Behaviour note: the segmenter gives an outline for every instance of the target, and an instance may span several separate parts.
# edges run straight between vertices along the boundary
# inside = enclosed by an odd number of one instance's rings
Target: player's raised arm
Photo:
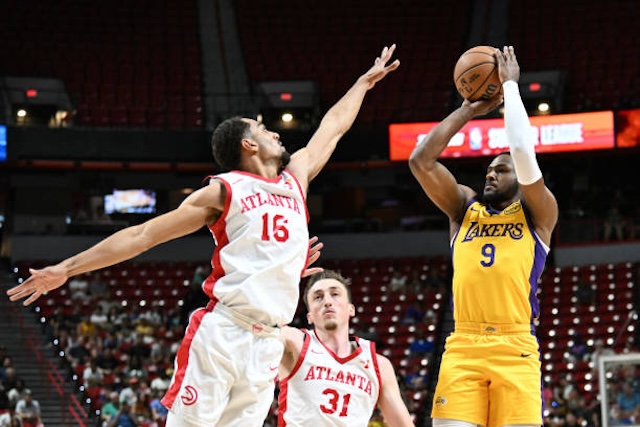
[[[522,196],[531,214],[534,225],[538,234],[546,244],[550,243],[552,231],[558,220],[558,208],[556,199],[549,189],[545,185],[543,176],[536,159],[534,142],[530,136],[530,122],[519,92],[518,82],[520,75],[520,70],[513,47],[504,47],[502,52],[496,50],[496,58],[498,62],[500,79],[503,85],[505,108],[505,128],[511,156]]]
[[[25,299],[24,305],[31,304],[43,294],[62,286],[69,277],[106,267],[132,258],[151,248],[168,241],[194,232],[206,224],[213,223],[224,206],[225,190],[219,182],[215,182],[193,193],[176,209],[147,221],[142,224],[128,227],[113,234],[90,248],[59,263],[39,270],[30,269],[31,276],[21,284],[6,291],[12,301]]]
[[[499,95],[489,100],[482,100],[471,103],[467,100],[458,108],[436,126],[417,144],[410,157],[409,162],[410,169],[428,196],[434,203],[441,210],[453,221],[459,221],[463,215],[466,202],[475,195],[474,191],[466,186],[458,184],[455,178],[447,168],[439,162],[438,158],[447,146],[451,138],[469,121],[475,117],[484,115],[495,109],[503,101]]]
[[[384,47],[380,56],[375,59],[374,64],[366,73],[362,75],[340,100],[325,114],[318,128],[306,146],[292,155],[291,161],[288,167],[306,190],[309,182],[316,176],[328,161],[339,140],[351,127],[360,109],[367,91],[388,74],[398,68],[400,64],[399,59],[387,64],[391,59],[396,47],[394,43],[391,47]]]

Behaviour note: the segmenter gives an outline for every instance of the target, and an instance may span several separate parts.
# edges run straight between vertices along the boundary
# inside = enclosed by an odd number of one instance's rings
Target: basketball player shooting
[[[210,184],[189,195],[178,208],[141,224],[121,230],[88,249],[57,264],[38,270],[30,269],[31,276],[23,283],[7,291],[12,302],[23,298],[26,306],[44,294],[62,286],[69,277],[113,265],[132,258],[160,244],[187,235],[206,225],[214,236],[216,247],[212,259],[212,274],[203,282],[203,289],[211,300],[207,307],[195,311],[192,315],[174,363],[174,376],[162,402],[170,411],[166,427],[210,426],[239,427],[262,426],[273,400],[274,381],[283,351],[279,328],[292,320],[298,303],[298,286],[309,252],[306,199],[309,183],[326,164],[340,139],[353,123],[369,89],[400,65],[398,60],[390,62],[395,49],[394,45],[384,48],[372,66],[326,114],[306,146],[289,156],[278,135],[255,120],[237,117],[225,120],[213,132],[212,149],[215,160],[224,172],[210,178]]]
[[[471,102],[466,100],[419,142],[411,155],[409,163],[412,172],[430,199],[449,217],[453,262],[453,303],[455,330],[447,339],[434,397],[432,414],[434,427],[509,426],[542,426],[541,365],[538,343],[535,335],[534,322],[539,314],[539,303],[536,296],[537,286],[548,252],[552,233],[558,218],[557,202],[545,183],[536,159],[528,117],[519,93],[518,82],[521,72],[512,46],[495,51],[504,97],[506,135],[510,151],[494,158],[488,166],[483,192],[478,194],[468,186],[458,184],[453,175],[437,160],[451,138],[471,119],[489,113],[501,104],[502,96]]]

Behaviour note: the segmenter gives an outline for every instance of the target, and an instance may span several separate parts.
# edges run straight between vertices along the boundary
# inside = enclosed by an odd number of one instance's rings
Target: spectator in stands
[[[134,405],[138,398],[138,394],[140,379],[134,376],[128,380],[128,385],[120,391],[119,398],[119,402],[122,404],[124,401],[130,405]]]
[[[7,372],[6,372],[8,368],[12,367],[12,362],[13,364],[11,357],[6,354],[6,350],[4,346],[0,346],[0,382],[4,382],[6,380]]]
[[[24,304],[31,304],[43,294],[61,287],[70,277],[116,264],[132,258],[156,246],[192,233],[207,226],[217,242],[213,258],[223,266],[206,280],[207,295],[212,299],[209,309],[196,311],[187,329],[176,365],[176,375],[162,402],[171,409],[169,423],[175,416],[177,424],[208,425],[229,425],[232,419],[234,424],[256,425],[263,422],[273,398],[274,386],[269,366],[281,359],[283,347],[277,330],[292,321],[297,305],[300,274],[308,263],[308,216],[306,206],[306,195],[309,184],[326,164],[341,138],[351,127],[368,91],[399,66],[399,61],[390,62],[396,47],[384,48],[371,67],[325,115],[307,145],[290,156],[277,135],[255,120],[236,117],[225,120],[212,133],[212,150],[222,172],[210,178],[208,185],[190,194],[176,209],[115,233],[88,249],[56,264],[40,269],[30,269],[31,277],[7,291],[12,302],[24,298]],[[245,365],[247,359],[255,360],[257,364]],[[221,336],[233,336],[233,340],[222,339]],[[240,353],[247,357],[229,357]],[[195,405],[195,398],[205,404]],[[215,382],[221,387],[210,387]]]
[[[136,427],[139,425],[135,417],[132,409],[132,405],[126,401],[119,402],[120,403],[118,412],[114,415],[111,418],[107,424],[107,427]]]
[[[99,368],[103,371],[105,375],[113,374],[117,370],[120,365],[120,361],[115,357],[111,348],[105,346],[96,358],[96,363]]]
[[[26,387],[26,383],[22,378],[18,378],[14,387],[10,389],[7,394],[10,402],[12,405],[16,405],[18,401],[24,397],[25,393],[32,391]]]
[[[596,304],[596,293],[592,285],[584,280],[580,279],[577,284],[576,295],[577,303],[583,306],[591,306]]]
[[[102,279],[102,274],[98,271],[99,272],[94,272],[88,284],[88,290],[89,294],[94,300],[99,301],[109,296],[109,289],[107,283]],[[106,314],[109,311],[103,309]]]
[[[12,427],[12,423],[13,419],[12,414],[14,407],[11,403],[8,396],[3,384],[0,381],[0,427]]]
[[[137,421],[142,425],[149,426],[153,421],[153,416],[151,408],[151,403],[152,399],[150,390],[147,392],[141,390],[137,394],[138,398],[136,402],[133,406],[132,411]]]
[[[636,424],[636,420],[634,418],[637,414],[638,408],[640,408],[640,395],[634,392],[632,385],[625,381],[622,385],[622,391],[617,398],[617,409],[618,409],[616,421],[620,424]]]
[[[210,268],[208,268],[202,265],[198,265],[194,271],[194,275],[191,281],[191,285],[201,287],[204,281],[208,276],[210,273]]]
[[[7,366],[5,369],[5,376],[3,380],[3,383],[5,390],[10,390],[16,387],[19,378],[15,369],[13,366]]]
[[[100,348],[109,348],[112,350],[114,350],[118,348],[120,343],[118,338],[116,334],[114,334],[111,330],[107,329],[104,333],[102,339],[102,347]]]
[[[427,337],[425,331],[421,328],[417,328],[416,332],[416,336],[413,342],[409,346],[409,358],[428,358],[434,350],[434,344],[432,340]]]
[[[619,208],[616,206],[611,206],[607,211],[604,220],[604,241],[610,241],[614,236],[616,240],[620,241],[624,240],[624,219],[621,213]]]
[[[404,276],[400,270],[394,270],[389,282],[389,287],[391,292],[396,292],[403,293],[406,291],[407,283],[407,278],[405,274]]]
[[[421,274],[419,270],[412,270],[408,285],[409,289],[416,294],[423,292],[426,288],[426,283]]]
[[[573,343],[569,346],[568,353],[568,358],[570,362],[578,362],[588,360],[590,356],[588,347],[581,335],[576,333],[571,341]]]
[[[445,282],[437,268],[430,268],[428,271],[426,280],[425,281],[428,290],[434,291],[438,291],[443,292],[445,287]]]
[[[410,169],[431,201],[448,216],[454,270],[452,301],[455,330],[448,338],[440,367],[432,414],[434,427],[439,427],[461,421],[480,425],[542,424],[542,399],[540,394],[541,370],[538,341],[533,330],[532,319],[539,317],[539,305],[536,299],[536,286],[547,258],[553,232],[558,219],[558,206],[555,197],[547,187],[536,159],[534,143],[529,136],[530,122],[519,91],[520,69],[512,46],[506,46],[501,50],[494,51],[503,92],[489,99],[472,102],[466,100],[419,141],[409,158]],[[492,112],[503,102],[505,131],[503,136],[511,151],[495,157],[488,166],[482,194],[467,186],[459,184],[453,174],[438,160],[452,138],[472,119]],[[503,358],[511,360],[509,369],[504,369]],[[514,353],[523,357],[513,358]],[[513,376],[512,369],[519,373]]]
[[[90,321],[90,314],[83,314],[80,322],[76,326],[76,332],[78,339],[87,341],[86,340],[91,337],[96,337],[98,334],[98,329],[96,325]]]
[[[74,370],[79,365],[87,363],[91,354],[89,348],[89,337],[84,335],[78,335],[76,340],[73,344],[65,354],[66,358],[71,365]]]
[[[4,370],[6,366],[11,366],[11,358],[7,353],[6,347],[2,345],[0,345],[0,380],[4,379],[4,374],[5,374]],[[7,364],[7,359],[9,362],[9,364]]]
[[[168,390],[173,372],[173,368],[168,368],[159,370],[159,375],[151,381],[150,386],[151,390],[159,392],[163,394]]]
[[[80,301],[87,301],[90,299],[89,292],[88,281],[79,276],[72,279],[69,283],[69,291],[73,300]]]
[[[149,357],[151,352],[150,348],[144,341],[144,335],[140,334],[137,334],[134,343],[129,347],[128,352],[129,356],[133,358],[134,357],[138,357],[141,359],[145,359]]]
[[[152,393],[152,399],[150,403],[151,417],[154,422],[157,423],[158,427],[163,427],[165,426],[168,414],[168,410],[161,402],[161,398],[165,390],[156,389]]]
[[[44,427],[41,417],[41,411],[39,402],[34,399],[30,390],[26,390],[23,394],[23,397],[16,403],[15,412],[16,416],[20,421],[22,427]]]
[[[152,306],[149,306],[147,310],[143,311],[137,319],[138,321],[143,320],[147,321],[154,331],[156,328],[164,323],[164,316],[160,308],[157,304]],[[153,335],[153,331],[152,333],[146,335]]]
[[[100,414],[100,418],[105,426],[119,411],[119,393],[116,391],[110,391],[106,396],[105,401],[101,408]]]
[[[102,386],[104,378],[104,374],[101,368],[97,366],[97,362],[95,359],[91,359],[88,364],[83,371],[83,383],[86,390],[93,387],[98,387]]]
[[[100,305],[96,305],[94,309],[89,318],[90,323],[96,326],[100,332],[105,329],[108,325],[108,316],[104,312]]]
[[[403,324],[412,324],[421,323],[425,317],[426,311],[427,309],[424,300],[414,300],[407,308],[404,314],[402,321]]]

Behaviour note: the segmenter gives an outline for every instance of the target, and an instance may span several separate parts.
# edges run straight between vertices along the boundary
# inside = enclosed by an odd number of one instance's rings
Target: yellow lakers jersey
[[[542,272],[549,249],[536,234],[521,201],[517,201],[502,211],[494,211],[473,199],[466,211],[459,230],[452,240],[453,268],[453,308],[455,322],[466,322],[508,324],[531,324],[539,314],[539,303],[536,295],[538,280]]]

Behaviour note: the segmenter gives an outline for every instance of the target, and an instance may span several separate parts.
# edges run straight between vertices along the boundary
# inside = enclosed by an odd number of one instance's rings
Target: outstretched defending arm
[[[501,97],[497,96],[489,100],[480,100],[472,103],[465,99],[460,107],[449,115],[427,134],[417,145],[410,156],[409,165],[413,174],[434,204],[448,216],[452,222],[459,221],[464,213],[465,203],[476,194],[471,188],[458,184],[455,178],[445,166],[438,162],[438,158],[446,148],[451,138],[469,121],[475,117],[484,115],[495,109],[502,101]]]
[[[547,245],[550,243],[552,231],[556,224],[558,217],[558,210],[557,201],[549,189],[545,186],[543,176],[536,159],[535,148],[535,143],[532,138],[530,122],[519,92],[518,82],[520,75],[520,69],[512,46],[504,47],[502,52],[496,51],[496,58],[498,62],[500,78],[503,84],[505,111],[505,130],[518,182],[525,202],[531,213],[532,219],[537,233]]]
[[[130,259],[151,248],[160,244],[196,231],[205,224],[212,224],[224,207],[225,194],[223,185],[216,182],[193,193],[176,209],[152,219],[142,224],[126,228],[115,233],[90,248],[59,263],[39,270],[30,269],[31,276],[21,284],[6,291],[12,301],[25,298],[24,306],[32,303],[42,295],[63,285],[69,277],[115,264]]]
[[[400,64],[399,60],[395,60],[391,64],[387,65],[395,50],[395,44],[390,47],[384,47],[380,56],[376,58],[373,66],[364,74],[355,83],[347,92],[324,116],[319,127],[310,140],[306,147],[299,150],[293,154],[288,169],[296,176],[306,192],[309,183],[320,171],[328,161],[341,137],[350,129],[360,109],[367,91],[388,74],[398,68]]]

